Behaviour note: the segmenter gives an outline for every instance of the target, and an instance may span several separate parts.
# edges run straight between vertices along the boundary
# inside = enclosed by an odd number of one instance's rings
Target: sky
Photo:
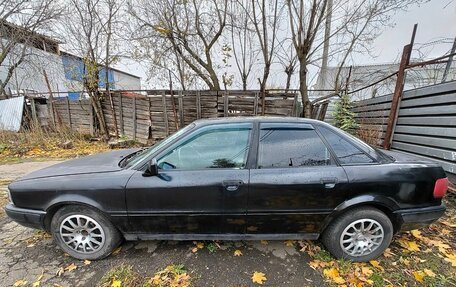
[[[413,26],[416,22],[418,25],[414,48],[418,48],[429,59],[440,56],[446,53],[451,49],[452,43],[456,35],[456,0],[431,0],[429,2],[411,7],[408,11],[399,11],[392,17],[392,22],[395,23],[394,27],[386,27],[379,37],[375,40],[372,46],[375,56],[365,55],[358,56],[354,61],[358,64],[381,64],[385,63],[398,62],[404,45],[410,42]],[[146,68],[140,63],[124,60],[116,67],[130,73],[141,77],[142,84],[143,88],[151,88],[150,84],[147,83]],[[419,53],[416,49],[412,54],[412,59],[418,57]],[[432,42],[437,42],[433,46]]]

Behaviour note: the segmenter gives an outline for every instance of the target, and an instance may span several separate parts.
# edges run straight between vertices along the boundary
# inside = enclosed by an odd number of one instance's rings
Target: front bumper
[[[45,229],[44,223],[44,219],[46,215],[45,211],[29,209],[19,208],[13,204],[9,202],[5,207],[6,214],[13,220],[18,223],[24,226],[34,228],[41,229]]]
[[[441,205],[421,208],[406,209],[398,210],[394,212],[398,217],[401,224],[401,229],[402,231],[417,229],[428,225],[440,218],[444,213],[447,207],[442,203]]]

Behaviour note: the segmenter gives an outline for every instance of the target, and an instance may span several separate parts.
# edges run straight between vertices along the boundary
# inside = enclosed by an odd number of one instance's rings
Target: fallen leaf
[[[244,255],[243,254],[241,250],[235,250],[234,252],[234,256],[238,256],[237,257]]]
[[[362,274],[368,277],[370,277],[373,273],[372,269],[368,267],[361,267],[361,270]]]
[[[290,247],[293,246],[294,246],[295,241],[291,240],[288,240],[284,242],[286,246]]]
[[[450,263],[452,263],[450,264],[454,267],[456,267],[456,255],[449,254],[445,254],[446,258],[444,258],[444,260]]]
[[[423,271],[416,271],[412,272],[412,273],[416,281],[421,282],[423,282],[423,280],[426,275]]]
[[[396,254],[392,252],[390,248],[386,248],[386,249],[383,254],[384,257],[388,258],[393,256],[394,255]]]
[[[39,287],[40,285],[40,281],[37,281],[33,283],[32,286],[33,287]]]
[[[56,275],[56,276],[60,277],[64,272],[65,271],[63,267],[61,267],[57,270]]]
[[[257,283],[257,284],[261,285],[268,279],[265,276],[265,274],[261,272],[257,272],[255,271],[252,276],[252,279],[253,283]]]
[[[345,280],[340,276],[339,272],[336,268],[332,267],[333,268],[324,269],[323,273],[325,276],[326,277],[334,282],[334,283],[339,284],[344,284],[345,282]]]
[[[123,283],[119,280],[113,279],[111,285],[111,287],[119,287],[123,286],[120,284]]]
[[[409,232],[414,236],[414,237],[418,239],[422,239],[424,237],[421,235],[421,231],[417,230],[413,230]]]
[[[259,242],[263,245],[268,245],[268,241],[266,240],[262,240]]]
[[[121,246],[117,247],[112,253],[112,255],[116,255],[120,253],[122,248]]]
[[[194,244],[195,244],[197,249],[203,249],[204,247],[204,243],[202,242],[194,242]]]
[[[16,287],[21,286],[25,286],[28,282],[24,280],[21,279],[16,281],[15,282],[13,286]]]
[[[86,265],[90,265],[91,263],[91,261],[89,260],[84,260],[84,262],[82,262]]]
[[[436,275],[432,270],[428,269],[424,269],[423,271],[427,276],[431,277],[435,277]]]
[[[76,269],[77,269],[78,266],[73,263],[64,268],[65,271],[69,271],[70,272]]]
[[[381,267],[379,262],[375,260],[370,260],[372,261],[369,261],[372,266],[383,271],[384,271],[384,269],[382,266]]]
[[[420,251],[420,249],[418,245],[415,241],[410,241],[402,239],[401,239],[397,241],[399,242],[399,244],[404,248],[410,251]]]
[[[191,252],[192,251],[194,253],[195,253],[199,250],[197,249],[199,248],[196,247],[192,248]]]
[[[439,222],[447,226],[451,227],[456,228],[456,223],[451,223],[447,221],[441,221]]]

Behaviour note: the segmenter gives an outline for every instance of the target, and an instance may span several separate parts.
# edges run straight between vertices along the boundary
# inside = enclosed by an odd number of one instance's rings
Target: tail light
[[[442,178],[437,180],[436,180],[433,194],[434,198],[443,198],[445,195],[448,189],[449,185],[448,178]]]

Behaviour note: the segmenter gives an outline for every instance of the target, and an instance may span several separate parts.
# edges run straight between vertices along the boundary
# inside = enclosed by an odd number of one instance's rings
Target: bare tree
[[[162,38],[175,53],[206,85],[211,90],[220,90],[220,85],[219,76],[217,72],[217,64],[214,60],[214,48],[217,44],[227,24],[227,18],[229,7],[228,0],[181,1],[173,0],[169,0],[157,2],[144,1],[130,2],[130,14],[139,22],[138,26],[144,29],[148,29],[149,35],[155,37]]]
[[[35,54],[34,47],[40,47],[46,37],[40,33],[52,31],[52,27],[55,22],[62,14],[63,10],[57,1],[49,0],[0,0],[0,62],[0,66],[7,66],[6,77],[0,81],[0,94],[4,94],[4,89],[11,79],[16,69],[32,55]]]
[[[262,98],[262,116],[265,112],[265,98],[267,81],[269,77],[272,63],[277,43],[277,33],[279,25],[279,4],[278,0],[270,0],[270,2],[266,0],[251,0],[252,10],[251,19],[257,35],[261,54],[262,54],[264,67],[263,68],[263,74],[261,79],[259,79],[260,91]]]
[[[109,66],[119,59],[119,52],[116,48],[113,30],[119,29],[117,21],[119,16],[121,4],[119,1],[111,0],[69,0],[68,12],[75,11],[63,25],[65,34],[67,41],[67,48],[83,58],[84,65],[83,86],[84,90],[88,93],[100,127],[101,134],[108,137],[108,130],[101,105],[102,93],[100,84],[105,85],[106,90],[109,90]],[[104,75],[100,72],[105,69]],[[100,75],[102,79],[100,82]]]
[[[257,44],[254,40],[255,35],[255,31],[250,20],[251,10],[252,9],[250,0],[239,0],[232,3],[232,6],[230,18],[230,33],[233,52],[236,65],[240,78],[242,89],[247,91],[248,81],[250,76],[257,56],[259,51],[255,46]]]

